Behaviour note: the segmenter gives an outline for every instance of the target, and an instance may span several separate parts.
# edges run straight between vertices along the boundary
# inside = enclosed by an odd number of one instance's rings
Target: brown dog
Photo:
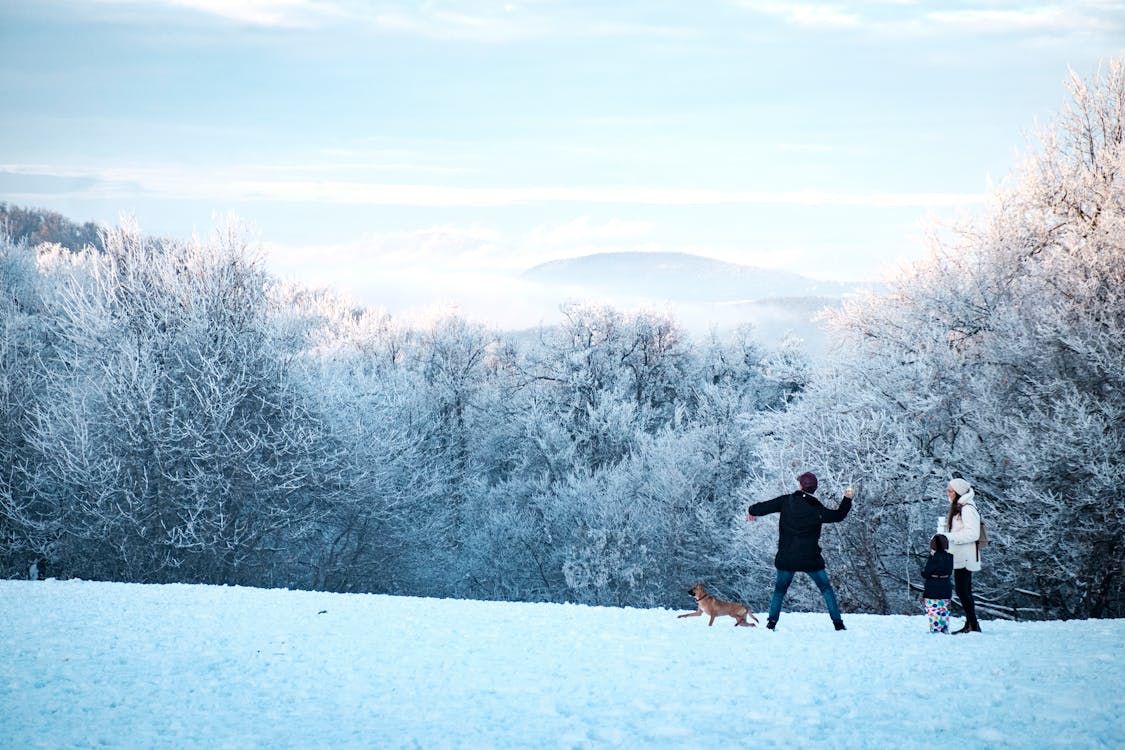
[[[755,627],[759,620],[745,605],[721,600],[707,593],[702,583],[696,583],[687,591],[697,600],[697,611],[680,615],[677,618],[694,617],[706,613],[710,619],[708,625],[712,626],[717,616],[728,615],[736,619],[735,626],[744,626]],[[752,619],[753,623],[747,621],[747,616]]]

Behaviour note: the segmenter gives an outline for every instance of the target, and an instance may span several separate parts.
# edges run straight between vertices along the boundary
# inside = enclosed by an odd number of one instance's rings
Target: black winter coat
[[[845,497],[835,510],[826,508],[812,495],[802,491],[792,493],[752,505],[748,509],[749,515],[760,516],[780,512],[778,550],[775,559],[775,568],[787,571],[814,572],[826,568],[819,544],[822,524],[839,522],[846,517],[852,506],[852,499]]]
[[[951,578],[953,574],[954,559],[952,554],[946,551],[938,551],[933,553],[927,561],[921,573],[924,583],[924,597],[930,599],[952,599],[952,585]]]

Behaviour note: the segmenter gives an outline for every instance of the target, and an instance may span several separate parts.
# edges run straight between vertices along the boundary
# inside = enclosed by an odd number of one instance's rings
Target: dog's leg
[[[749,627],[753,627],[756,625],[747,621],[747,617],[752,618],[756,624],[757,619],[748,607],[742,606],[738,614],[736,625],[739,625]]]
[[[716,615],[711,613],[709,622],[709,626],[712,626],[715,620]]]
[[[702,609],[697,609],[696,611],[689,613],[679,615],[678,618],[694,617],[701,616],[703,613]]]

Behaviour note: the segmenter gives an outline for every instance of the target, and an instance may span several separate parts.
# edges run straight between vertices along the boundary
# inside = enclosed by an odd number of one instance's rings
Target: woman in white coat
[[[981,569],[978,542],[980,535],[980,516],[975,504],[975,496],[970,484],[962,478],[954,478],[948,483],[947,490],[950,505],[943,530],[949,541],[949,552],[954,556],[954,586],[966,618],[965,623],[961,629],[953,632],[957,634],[981,631],[977,617],[972,588],[972,573]]]

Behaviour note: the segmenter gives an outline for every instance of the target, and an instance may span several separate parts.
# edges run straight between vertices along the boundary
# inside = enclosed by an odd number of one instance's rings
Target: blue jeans
[[[835,622],[843,620],[836,597],[825,569],[806,573],[816,585],[825,600],[830,617]],[[785,595],[796,574],[794,571],[785,571],[777,568],[776,573],[775,588],[771,600],[768,619],[775,622],[778,620]]]

